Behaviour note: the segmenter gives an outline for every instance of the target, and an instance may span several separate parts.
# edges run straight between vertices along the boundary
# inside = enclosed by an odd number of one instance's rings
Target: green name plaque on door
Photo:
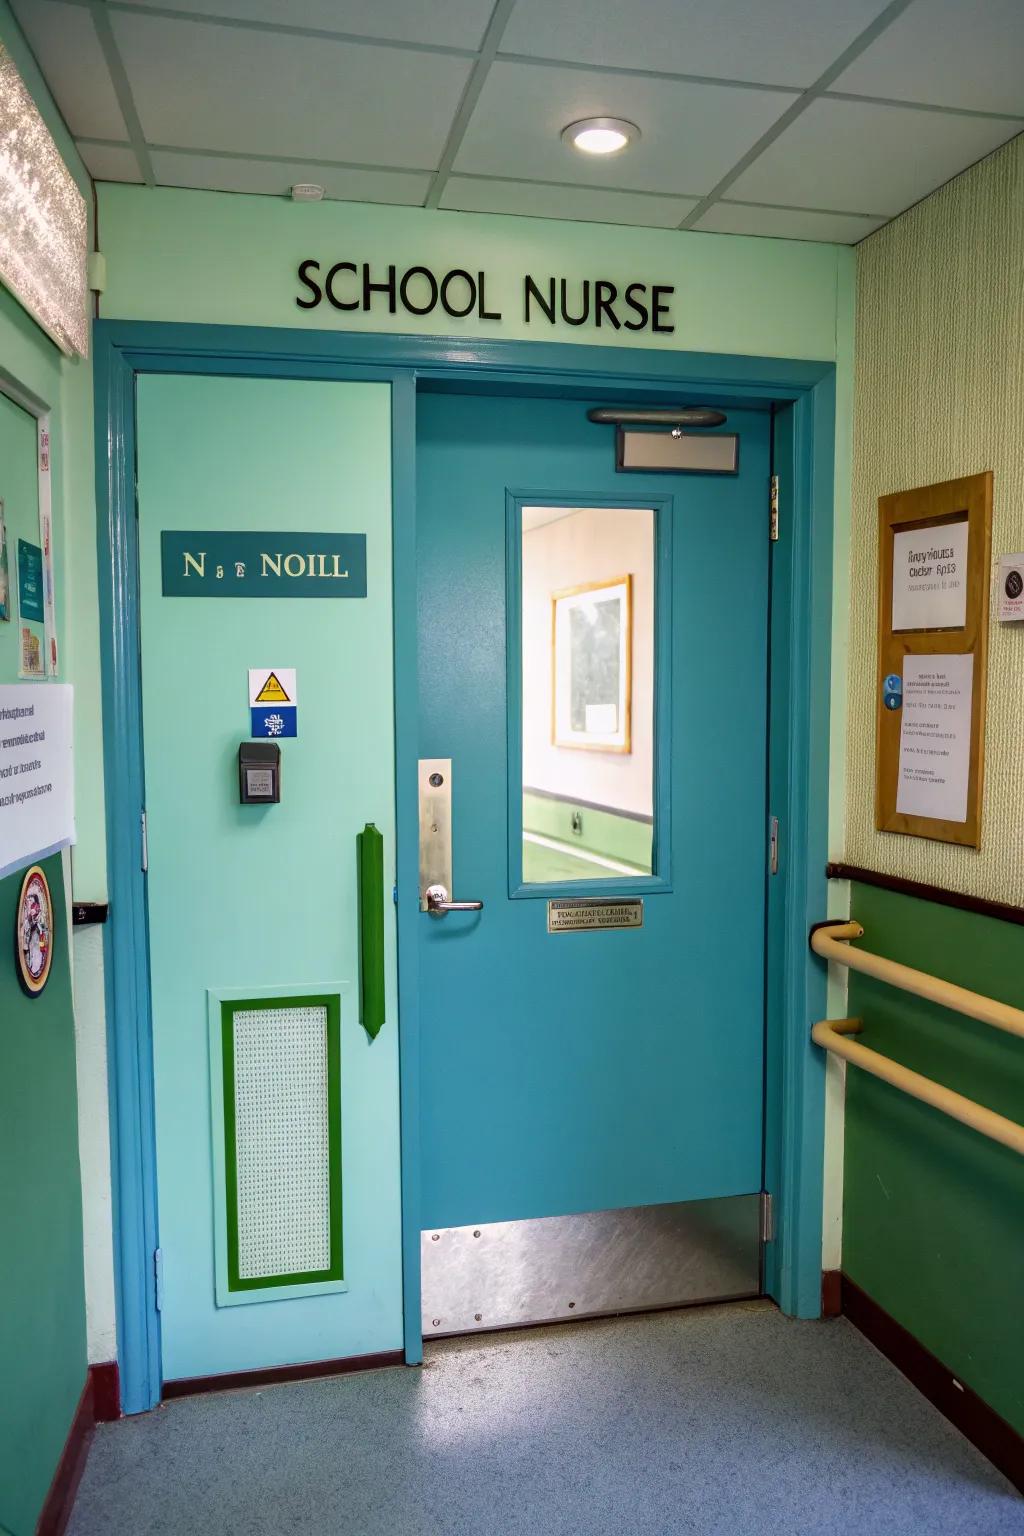
[[[162,595],[184,597],[312,598],[365,598],[367,593],[366,535],[349,533],[269,532],[162,531],[161,538]]]

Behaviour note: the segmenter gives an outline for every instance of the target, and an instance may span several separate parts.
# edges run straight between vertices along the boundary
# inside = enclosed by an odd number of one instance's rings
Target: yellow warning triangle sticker
[[[256,703],[289,703],[289,697],[274,672],[271,672],[262,688],[256,696]]]

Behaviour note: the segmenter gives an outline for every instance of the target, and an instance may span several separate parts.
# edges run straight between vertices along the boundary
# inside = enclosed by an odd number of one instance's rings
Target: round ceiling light
[[[628,121],[609,117],[594,117],[572,123],[563,129],[561,137],[564,141],[581,152],[596,155],[610,155],[621,151],[631,142],[640,139],[640,131],[636,125]]]

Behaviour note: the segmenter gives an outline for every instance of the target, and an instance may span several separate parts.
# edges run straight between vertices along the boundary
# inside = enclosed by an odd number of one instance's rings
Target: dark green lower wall
[[[847,1071],[843,1271],[1020,1432],[1024,1432],[1024,1159],[850,1066]],[[863,1043],[1011,1118],[1024,1121],[1024,1041],[850,972],[850,1014],[865,1019]],[[863,947],[1019,1007],[1024,1006],[1024,927],[865,886],[853,886],[852,914],[865,928]]]
[[[601,877],[603,873],[587,856],[593,854],[629,865],[637,874],[650,873],[652,868],[653,834],[652,822],[612,809],[581,805],[579,801],[536,793],[527,788],[523,795],[523,829],[560,843],[562,848],[556,849],[525,840],[523,878],[528,883]]]
[[[20,989],[14,965],[14,924],[21,874],[0,882],[0,1526],[16,1536],[31,1536],[55,1470],[86,1379],[87,1365],[75,1050],[68,949],[60,856],[44,861],[57,915],[53,971],[42,996],[30,1000]]]

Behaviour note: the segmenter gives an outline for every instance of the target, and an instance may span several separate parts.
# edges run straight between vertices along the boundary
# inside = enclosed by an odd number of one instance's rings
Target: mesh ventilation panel
[[[239,1010],[233,1014],[238,1217],[239,1277],[246,1280],[327,1270],[330,1266],[330,1202],[327,1011],[323,1006]]]

